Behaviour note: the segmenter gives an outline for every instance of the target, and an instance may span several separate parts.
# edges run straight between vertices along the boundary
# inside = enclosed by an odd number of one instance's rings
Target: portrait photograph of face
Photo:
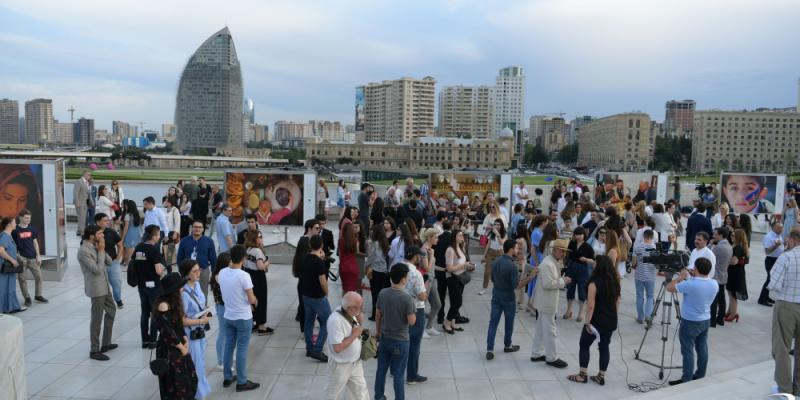
[[[36,164],[0,164],[0,217],[18,217],[22,210],[27,209],[32,212],[30,224],[38,230],[40,245],[44,249],[44,235],[43,216],[44,212],[42,196],[42,165]]]
[[[752,175],[724,175],[721,180],[722,184],[722,201],[727,203],[732,211],[737,214],[743,213],[750,214],[756,214],[774,211],[776,176]]]

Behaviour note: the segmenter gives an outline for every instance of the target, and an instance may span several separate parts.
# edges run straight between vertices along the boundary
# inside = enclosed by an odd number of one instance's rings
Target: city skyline
[[[145,121],[151,130],[171,121],[180,72],[199,41],[227,24],[236,39],[244,83],[244,95],[256,102],[256,123],[270,125],[279,120],[330,120],[352,125],[355,86],[408,76],[434,76],[439,87],[454,85],[492,85],[498,69],[515,64],[524,68],[526,77],[524,122],[532,115],[565,112],[567,119],[584,114],[601,116],[640,109],[656,120],[664,120],[664,102],[673,99],[695,99],[698,110],[716,109],[730,110],[794,106],[797,102],[796,78],[800,75],[800,55],[789,50],[799,30],[794,22],[800,14],[800,2],[774,1],[769,4],[708,1],[700,3],[641,4],[629,1],[593,2],[577,1],[495,2],[491,4],[453,0],[432,4],[423,2],[367,4],[357,2],[272,4],[248,3],[220,12],[213,2],[158,4],[158,15],[148,15],[140,3],[93,3],[80,1],[66,4],[11,0],[0,6],[0,51],[14,56],[0,59],[0,96],[23,103],[34,98],[53,98],[53,116],[60,121],[70,121],[67,109],[75,105],[75,117],[94,118],[98,128],[111,130],[112,120]]]

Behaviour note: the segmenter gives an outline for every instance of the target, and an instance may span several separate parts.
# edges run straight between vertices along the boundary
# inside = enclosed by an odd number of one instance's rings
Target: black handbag
[[[14,266],[10,261],[3,259],[2,267],[0,267],[0,272],[7,274],[18,274],[23,272],[23,268],[21,264]]]
[[[155,349],[151,349],[149,367],[151,371],[154,375],[159,376],[164,374],[169,371],[169,366],[168,362],[166,358],[157,358],[153,359],[153,353]]]

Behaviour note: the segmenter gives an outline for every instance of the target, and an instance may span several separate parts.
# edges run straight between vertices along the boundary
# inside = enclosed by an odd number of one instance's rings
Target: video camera
[[[688,265],[689,255],[687,252],[679,250],[650,250],[643,258],[643,262],[655,265],[659,272],[663,272],[669,274],[678,273]]]

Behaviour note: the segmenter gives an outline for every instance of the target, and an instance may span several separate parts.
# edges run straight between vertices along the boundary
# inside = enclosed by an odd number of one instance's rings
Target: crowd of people
[[[458,335],[470,321],[463,309],[464,294],[476,273],[483,275],[475,290],[478,295],[491,295],[485,359],[494,360],[496,331],[504,315],[503,353],[521,350],[512,340],[517,312],[527,312],[535,321],[530,361],[561,369],[569,366],[557,353],[558,319],[575,320],[580,331],[578,373],[566,377],[570,382],[604,384],[610,360],[611,338],[619,323],[622,280],[632,273],[636,292],[635,307],[636,323],[651,325],[659,268],[646,260],[651,252],[678,250],[681,235],[690,254],[687,266],[666,289],[683,295],[679,334],[684,372],[672,385],[704,378],[708,363],[708,329],[739,321],[738,302],[748,300],[745,269],[750,262],[752,224],[748,214],[735,215],[724,205],[700,197],[682,213],[678,200],[656,201],[646,187],[634,196],[609,183],[592,193],[579,180],[556,181],[549,195],[538,189],[531,196],[522,181],[514,188],[511,209],[493,193],[486,193],[468,206],[434,201],[426,181],[418,187],[410,178],[402,189],[396,181],[382,197],[370,183],[363,183],[352,204],[349,194],[336,199],[341,212],[338,241],[327,227],[326,203],[318,205],[320,213],[306,222],[290,268],[297,281],[297,319],[309,359],[330,365],[326,398],[337,399],[346,389],[350,399],[369,398],[363,362],[377,357],[374,398],[385,398],[386,372],[391,372],[395,398],[403,399],[406,385],[427,382],[420,360],[423,340],[436,335]],[[231,207],[224,203],[219,189],[198,177],[170,188],[159,201],[146,196],[141,213],[134,200],[125,198],[118,182],[95,190],[90,171],[75,184],[74,197],[82,243],[78,255],[86,296],[91,299],[90,359],[105,361],[117,346],[111,340],[116,311],[122,308],[123,281],[137,290],[141,301],[141,344],[164,364],[157,372],[162,399],[204,398],[212,391],[205,369],[206,336],[215,313],[219,331],[216,340],[217,367],[223,371],[223,387],[234,385],[237,392],[257,389],[260,385],[247,378],[247,358],[251,335],[269,335],[275,331],[267,325],[267,271],[271,268],[256,215],[248,215],[237,227],[230,223]],[[785,229],[797,201],[789,195],[782,219],[773,218],[770,231],[763,238],[767,276],[757,303],[773,308],[773,355],[776,360],[776,379],[782,391],[798,393],[789,352],[798,334],[800,271],[800,229]],[[0,219],[0,257],[5,265],[0,277],[0,312],[20,312],[33,305],[22,274],[5,273],[6,265],[33,271],[36,302],[47,303],[41,292],[40,253],[27,209],[17,217]],[[589,375],[590,347],[598,341],[599,371]],[[341,305],[333,308],[329,299],[335,281],[341,284]],[[19,282],[25,305],[18,303],[15,282]],[[365,319],[375,323],[373,333],[364,328]],[[563,291],[567,306],[563,314],[559,310]],[[209,286],[215,305],[210,307]]]

